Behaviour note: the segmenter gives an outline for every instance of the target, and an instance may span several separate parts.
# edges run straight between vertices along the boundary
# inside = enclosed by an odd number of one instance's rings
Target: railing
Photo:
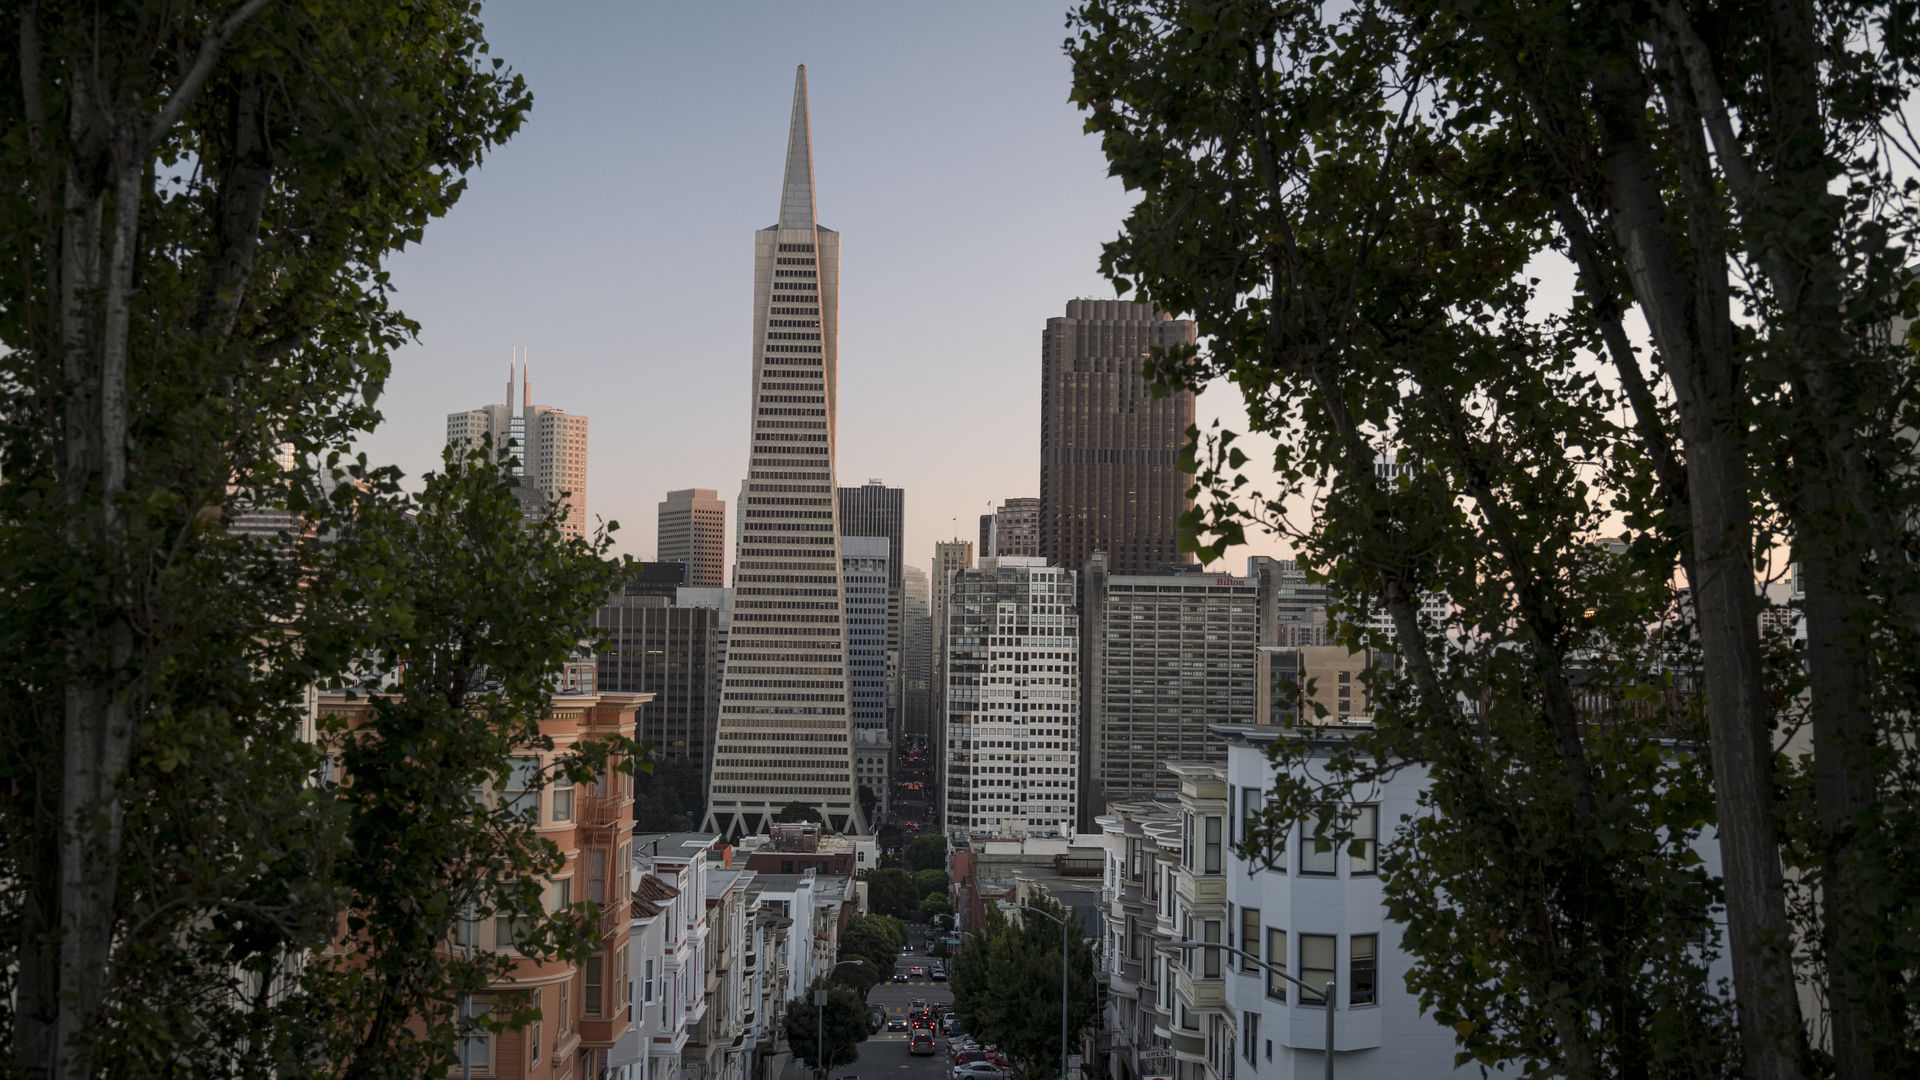
[[[624,812],[631,802],[631,797],[623,795],[582,795],[578,801],[577,826],[585,828],[610,828],[621,824],[625,816]]]
[[[628,902],[622,901],[604,906],[599,915],[599,934],[602,939],[612,935],[629,922],[631,908]]]

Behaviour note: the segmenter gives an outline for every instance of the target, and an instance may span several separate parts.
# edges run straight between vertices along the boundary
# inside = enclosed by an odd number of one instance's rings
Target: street
[[[947,1039],[941,1034],[934,1056],[908,1054],[908,1032],[881,1029],[858,1046],[859,1061],[848,1067],[832,1069],[833,1080],[946,1080],[950,1072]],[[933,982],[925,977],[902,983],[888,981],[876,985],[868,995],[868,1005],[884,1008],[889,1016],[905,1016],[912,1000],[922,1000],[932,1004],[950,1004],[952,999],[946,982]],[[898,956],[895,970],[903,973],[911,966],[927,966],[936,962],[926,954],[925,927],[911,927],[915,952]],[[789,1065],[781,1080],[805,1080],[811,1072],[798,1063]]]

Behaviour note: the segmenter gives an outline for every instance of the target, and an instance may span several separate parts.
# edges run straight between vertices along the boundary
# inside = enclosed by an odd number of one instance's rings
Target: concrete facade
[[[864,833],[869,829],[858,804],[844,589],[839,554],[839,498],[834,480],[840,236],[816,222],[805,67],[797,70],[779,222],[755,233],[752,441],[740,509],[733,606],[709,790],[707,827],[730,837],[760,832],[785,805],[798,801],[816,808],[836,831]]]
[[[961,569],[953,577],[948,608],[944,797],[941,803],[943,830],[948,837],[1072,836],[1079,776],[1079,633],[1074,574],[1030,557],[985,559],[977,569]]]
[[[531,517],[541,516],[558,506],[561,532],[572,539],[587,536],[588,418],[533,403],[523,363],[520,411],[513,410],[514,378],[510,362],[506,402],[447,415],[447,444],[464,453],[490,439],[497,458],[515,458],[518,495],[524,512]]]
[[[692,587],[721,587],[725,585],[726,504],[714,490],[693,488],[667,492],[666,498],[658,504],[657,553],[660,560],[685,562],[689,569],[687,584]]]

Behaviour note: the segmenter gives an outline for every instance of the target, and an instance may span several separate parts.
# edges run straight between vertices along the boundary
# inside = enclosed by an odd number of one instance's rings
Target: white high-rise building
[[[1040,557],[982,558],[977,568],[959,568],[951,578],[946,641],[947,707],[943,828],[949,837],[1073,836],[1078,786],[1079,632],[1074,572],[1047,565]]]
[[[796,79],[779,222],[755,234],[753,405],[749,467],[739,506],[733,608],[705,827],[731,837],[763,831],[784,806],[795,801],[817,808],[834,831],[857,833],[868,831],[857,801],[844,581],[840,559],[835,454],[839,236],[817,224],[811,157],[806,72],[801,66]]]
[[[573,539],[587,534],[588,418],[547,406],[533,404],[524,360],[521,369],[521,409],[514,412],[514,371],[510,362],[506,402],[448,414],[447,443],[466,451],[490,438],[498,456],[512,456],[518,463],[514,471],[519,480],[519,497],[526,514],[536,517],[556,505],[562,506],[561,531]]]

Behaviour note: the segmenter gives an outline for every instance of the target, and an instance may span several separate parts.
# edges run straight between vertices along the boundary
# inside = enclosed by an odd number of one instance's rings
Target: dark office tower
[[[763,831],[783,808],[797,801],[815,809],[832,830],[853,835],[869,831],[857,798],[846,620],[840,553],[835,455],[840,234],[817,223],[804,66],[797,72],[779,221],[755,234],[755,253],[750,456],[739,512],[733,603],[705,829],[731,838]]]
[[[597,657],[597,685],[602,692],[651,693],[656,697],[639,710],[637,738],[652,745],[662,756],[685,763],[705,774],[711,759],[713,714],[721,652],[720,613],[716,608],[679,606],[674,599],[687,570],[683,563],[642,563],[631,578],[596,613],[595,626],[607,636],[606,648]]]
[[[929,604],[928,573],[914,566],[904,569],[903,586],[901,648],[901,732],[903,736],[925,738],[931,735],[932,631]]]
[[[1194,417],[1194,395],[1186,391],[1155,400],[1142,373],[1149,349],[1194,343],[1196,326],[1131,301],[1070,300],[1064,317],[1048,319],[1043,336],[1040,550],[1049,563],[1078,571],[1095,550],[1107,553],[1112,574],[1151,574],[1185,562],[1179,548],[1179,520],[1193,504],[1187,493],[1193,479],[1177,465]]]
[[[861,487],[839,487],[838,492],[841,537],[885,537],[889,545],[887,554],[889,571],[886,637],[887,672],[886,731],[896,743],[901,733],[904,685],[904,673],[902,651],[903,539],[904,492],[901,488],[885,486],[883,480],[871,479]]]
[[[658,504],[657,555],[662,561],[681,561],[689,566],[689,587],[720,587],[725,585],[725,502],[717,498],[715,490],[694,488],[667,492],[667,498]]]

